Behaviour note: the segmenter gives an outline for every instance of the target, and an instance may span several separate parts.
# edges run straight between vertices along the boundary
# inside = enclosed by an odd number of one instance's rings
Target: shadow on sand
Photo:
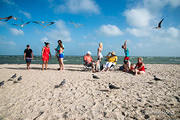
[[[28,70],[24,67],[20,67],[16,68],[12,67],[3,67],[6,69],[19,70]],[[42,68],[40,67],[31,67],[30,70],[42,70]],[[48,68],[48,70],[56,70],[57,72],[57,69],[53,68]]]

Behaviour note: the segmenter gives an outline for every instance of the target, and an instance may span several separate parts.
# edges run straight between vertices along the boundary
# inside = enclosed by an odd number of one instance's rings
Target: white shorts
[[[106,63],[105,67],[108,68],[109,68],[113,65],[115,65],[115,63],[111,62],[106,62]]]

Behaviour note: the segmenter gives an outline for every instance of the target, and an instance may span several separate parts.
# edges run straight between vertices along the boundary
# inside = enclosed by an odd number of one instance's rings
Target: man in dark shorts
[[[32,48],[31,50],[29,45],[27,45],[27,47],[24,51],[24,60],[26,60],[27,68],[28,69],[30,69],[31,60],[33,59],[33,55]]]

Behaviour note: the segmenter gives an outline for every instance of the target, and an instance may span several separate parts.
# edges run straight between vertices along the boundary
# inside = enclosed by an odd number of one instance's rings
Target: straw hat
[[[115,55],[115,52],[113,50],[111,54],[114,55]]]

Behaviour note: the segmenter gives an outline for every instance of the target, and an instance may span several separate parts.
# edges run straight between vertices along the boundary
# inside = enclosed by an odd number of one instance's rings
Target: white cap
[[[87,51],[87,54],[91,55],[91,52],[89,51]]]

